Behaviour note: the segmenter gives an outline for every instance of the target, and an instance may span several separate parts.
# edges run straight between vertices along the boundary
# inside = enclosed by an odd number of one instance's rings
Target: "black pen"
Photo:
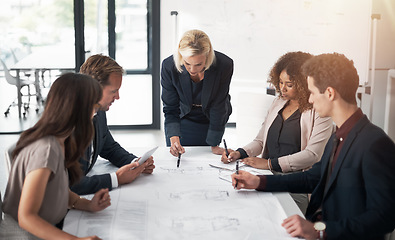
[[[179,153],[177,163],[177,168],[179,168],[180,163],[181,153]]]
[[[224,146],[225,148],[226,155],[228,158],[229,153],[227,147],[227,145],[225,139],[223,139]]]
[[[239,172],[239,160],[236,160],[236,173],[238,176]],[[237,188],[238,182],[237,178],[236,181],[235,188]]]

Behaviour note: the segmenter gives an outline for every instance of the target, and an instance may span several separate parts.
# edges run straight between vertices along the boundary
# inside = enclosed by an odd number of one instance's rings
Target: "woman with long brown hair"
[[[79,159],[92,139],[94,133],[92,119],[102,94],[102,88],[97,81],[86,75],[71,73],[67,73],[58,78],[53,84],[48,94],[45,109],[39,121],[31,128],[22,133],[13,152],[13,161],[4,199],[3,210],[5,216],[0,226],[0,238],[9,239],[70,239],[77,238],[61,230],[55,226],[65,217],[68,208],[74,208],[94,212],[104,209],[110,205],[110,198],[107,189],[102,189],[95,194],[92,200],[82,198],[69,190],[69,182],[74,183],[81,175],[81,170],[79,164]],[[96,235],[83,239],[99,239]]]

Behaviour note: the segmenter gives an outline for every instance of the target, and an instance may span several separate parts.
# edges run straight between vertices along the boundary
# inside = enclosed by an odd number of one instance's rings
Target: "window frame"
[[[160,129],[160,0],[147,0],[147,40],[148,52],[147,61],[148,61],[146,69],[134,70],[125,69],[125,75],[136,75],[147,74],[152,76],[152,124],[134,125],[109,125],[110,130],[143,129]],[[74,0],[74,16],[75,40],[75,54],[76,72],[78,72],[80,67],[85,61],[84,23],[84,1]],[[109,56],[116,60],[116,37],[115,28],[116,24],[115,1],[117,0],[108,0],[108,26]]]

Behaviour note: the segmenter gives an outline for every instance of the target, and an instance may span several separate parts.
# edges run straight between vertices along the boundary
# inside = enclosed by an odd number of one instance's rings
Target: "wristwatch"
[[[314,223],[314,228],[318,233],[318,238],[316,239],[323,240],[324,240],[324,235],[326,227],[326,224],[323,222],[319,221]]]

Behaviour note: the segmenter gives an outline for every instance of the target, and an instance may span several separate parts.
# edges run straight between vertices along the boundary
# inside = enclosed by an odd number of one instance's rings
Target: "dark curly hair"
[[[320,93],[324,93],[327,87],[331,87],[335,89],[345,101],[352,104],[356,104],[356,93],[359,83],[359,77],[356,69],[354,66],[353,61],[346,58],[344,54],[335,53],[331,54],[327,53],[316,56],[309,60],[303,65],[302,70],[305,75],[313,78],[315,86],[319,89]]]
[[[308,101],[310,93],[308,89],[306,77],[302,72],[301,67],[308,59],[312,58],[311,54],[299,51],[297,52],[289,52],[280,57],[275,64],[271,70],[269,76],[268,82],[272,84],[281,97],[281,90],[279,86],[281,72],[284,71],[288,74],[296,89],[296,94],[298,95],[299,111],[303,112],[309,109],[312,109],[312,105]]]

